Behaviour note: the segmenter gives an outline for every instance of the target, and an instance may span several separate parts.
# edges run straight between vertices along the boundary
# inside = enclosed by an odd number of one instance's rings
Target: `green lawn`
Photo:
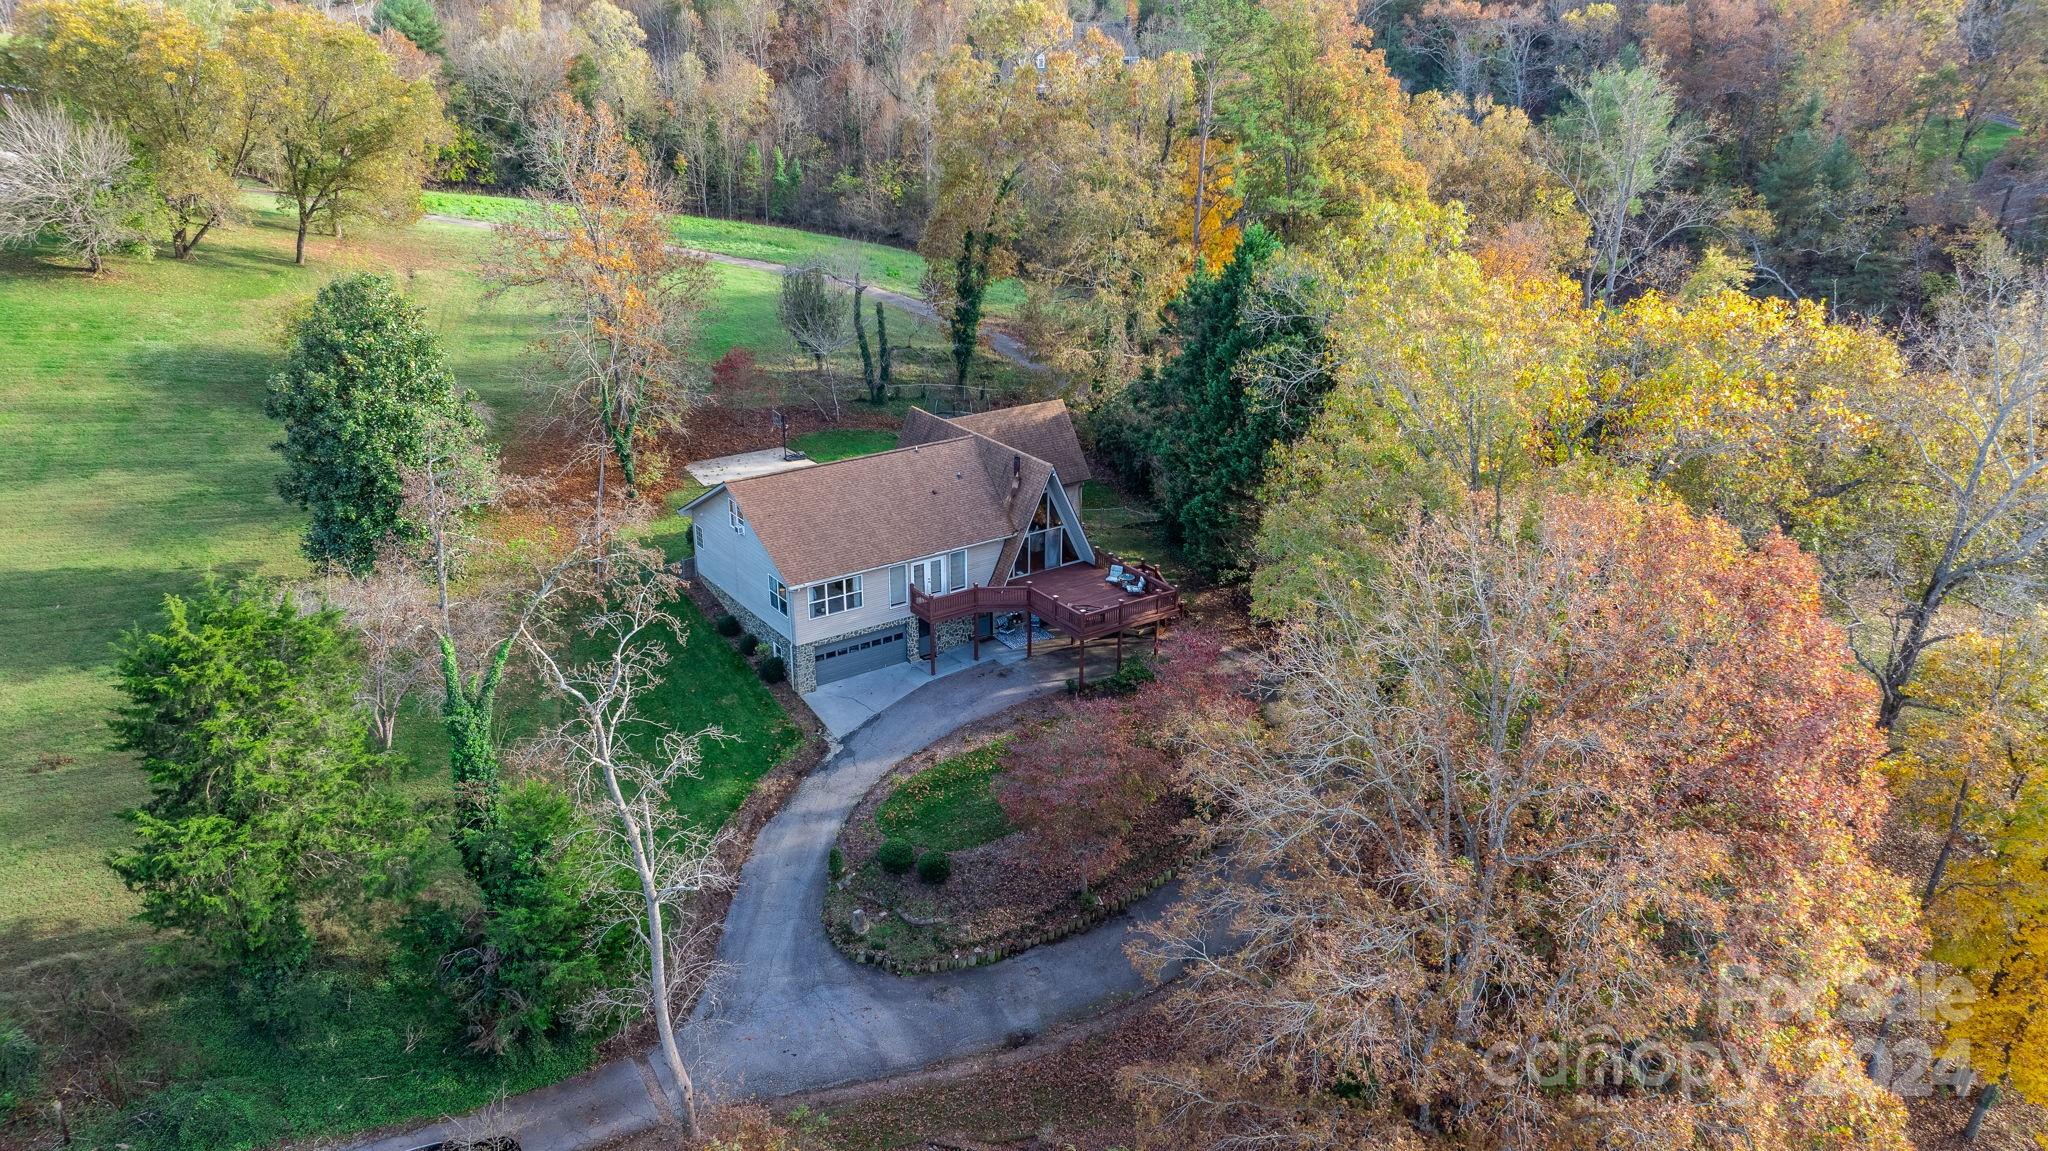
[[[0,661],[0,966],[130,933],[131,902],[100,860],[127,833],[116,812],[143,797],[140,775],[108,749],[110,645],[122,629],[153,614],[164,593],[192,588],[203,572],[293,578],[307,573],[296,547],[299,517],[275,495],[277,430],[261,411],[284,315],[335,274],[358,267],[386,268],[402,277],[442,332],[457,376],[501,412],[517,413],[526,401],[518,370],[538,318],[514,300],[487,303],[463,265],[473,237],[455,228],[421,228],[393,246],[369,240],[337,258],[318,243],[318,263],[302,270],[291,265],[288,233],[267,228],[217,232],[193,261],[119,262],[101,282],[18,255],[0,261],[0,451],[0,627],[8,637]]]
[[[457,378],[492,407],[495,434],[512,437],[537,404],[526,380],[543,317],[518,296],[488,300],[472,270],[488,237],[477,229],[441,224],[353,235],[345,248],[315,238],[308,268],[291,265],[291,234],[266,210],[251,224],[213,233],[190,262],[118,260],[100,280],[27,255],[0,255],[0,493],[0,781],[0,972],[22,974],[66,955],[132,972],[145,970],[134,904],[102,862],[129,833],[117,813],[143,798],[141,773],[107,741],[112,643],[124,628],[153,617],[164,594],[191,589],[206,573],[296,580],[310,574],[296,547],[302,517],[275,496],[277,429],[261,412],[285,317],[334,275],[367,268],[397,275],[437,328]],[[340,966],[302,1033],[281,1046],[245,1032],[207,981],[181,982],[135,1009],[135,1031],[117,1051],[134,1106],[109,1129],[136,1146],[241,1147],[473,1107],[499,1094],[549,1082],[589,1062],[588,1043],[531,1060],[489,1061],[465,1053],[442,1019],[408,1009],[371,970]],[[686,603],[678,609],[688,634],[649,705],[682,731],[716,724],[736,739],[706,746],[702,778],[674,796],[679,808],[707,825],[722,822],[801,737],[748,664]],[[724,338],[768,350],[781,343],[779,327],[759,323],[765,273],[721,279],[706,346]],[[442,739],[430,697],[400,722],[408,789],[424,795],[443,785]],[[508,736],[536,730],[553,712],[524,679],[509,687],[503,711]],[[661,545],[681,544],[677,520]]]
[[[818,260],[849,268],[856,260],[868,281],[891,290],[917,296],[925,269],[924,259],[913,250],[755,222],[678,214],[670,227],[678,243],[702,251],[781,264]],[[428,192],[422,197],[428,213],[489,221],[505,220],[524,210],[519,198],[470,193]],[[1013,311],[1024,301],[1021,285],[1006,280],[990,289],[989,308],[1000,315]]]
[[[790,447],[819,462],[830,462],[893,449],[897,446],[898,433],[894,430],[849,428],[845,429],[827,429],[801,436],[791,442]]]
[[[1009,834],[1013,829],[992,792],[992,781],[1001,768],[1008,738],[1000,738],[980,747],[943,761],[913,775],[898,784],[876,811],[876,823],[887,837],[905,839],[919,849],[952,852],[979,846]]]

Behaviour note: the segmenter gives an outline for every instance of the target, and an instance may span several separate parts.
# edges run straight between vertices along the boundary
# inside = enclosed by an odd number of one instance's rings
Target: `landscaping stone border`
[[[862,937],[826,921],[826,933],[839,951],[853,961],[877,967],[899,976],[927,975],[988,965],[1093,929],[1178,877],[1182,870],[1177,864],[1114,900],[1104,901],[1087,914],[1006,945],[975,948],[966,954],[958,953],[914,963],[898,961],[883,951],[857,946]]]

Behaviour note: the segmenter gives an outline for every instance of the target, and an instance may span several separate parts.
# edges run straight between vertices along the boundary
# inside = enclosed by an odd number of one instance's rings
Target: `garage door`
[[[865,672],[907,661],[904,629],[872,633],[844,643],[819,648],[816,653],[816,681],[819,686]]]

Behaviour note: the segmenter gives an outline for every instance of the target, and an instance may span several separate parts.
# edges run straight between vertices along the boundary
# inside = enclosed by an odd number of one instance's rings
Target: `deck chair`
[[[1122,563],[1111,564],[1106,577],[1106,582],[1121,585],[1126,580],[1126,572]]]
[[[1142,575],[1133,575],[1130,580],[1122,585],[1126,591],[1133,595],[1143,595],[1146,589],[1146,581]]]

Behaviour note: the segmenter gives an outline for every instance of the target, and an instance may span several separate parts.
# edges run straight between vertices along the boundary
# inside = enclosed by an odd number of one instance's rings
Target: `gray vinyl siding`
[[[770,558],[750,526],[737,534],[730,525],[726,493],[720,491],[696,506],[694,524],[701,528],[701,540],[696,553],[696,567],[699,575],[774,628],[787,641],[794,641],[793,616],[798,610],[795,588],[790,593],[791,616],[784,616],[773,607],[769,597],[769,578],[779,577]]]
[[[791,608],[795,621],[795,639],[798,644],[817,644],[834,637],[865,630],[892,621],[910,618],[908,603],[891,606],[889,566],[863,571],[862,607],[815,619],[809,617],[809,586],[791,589]],[[990,583],[994,567],[1006,540],[995,540],[967,547],[967,576],[970,585],[984,586]]]

